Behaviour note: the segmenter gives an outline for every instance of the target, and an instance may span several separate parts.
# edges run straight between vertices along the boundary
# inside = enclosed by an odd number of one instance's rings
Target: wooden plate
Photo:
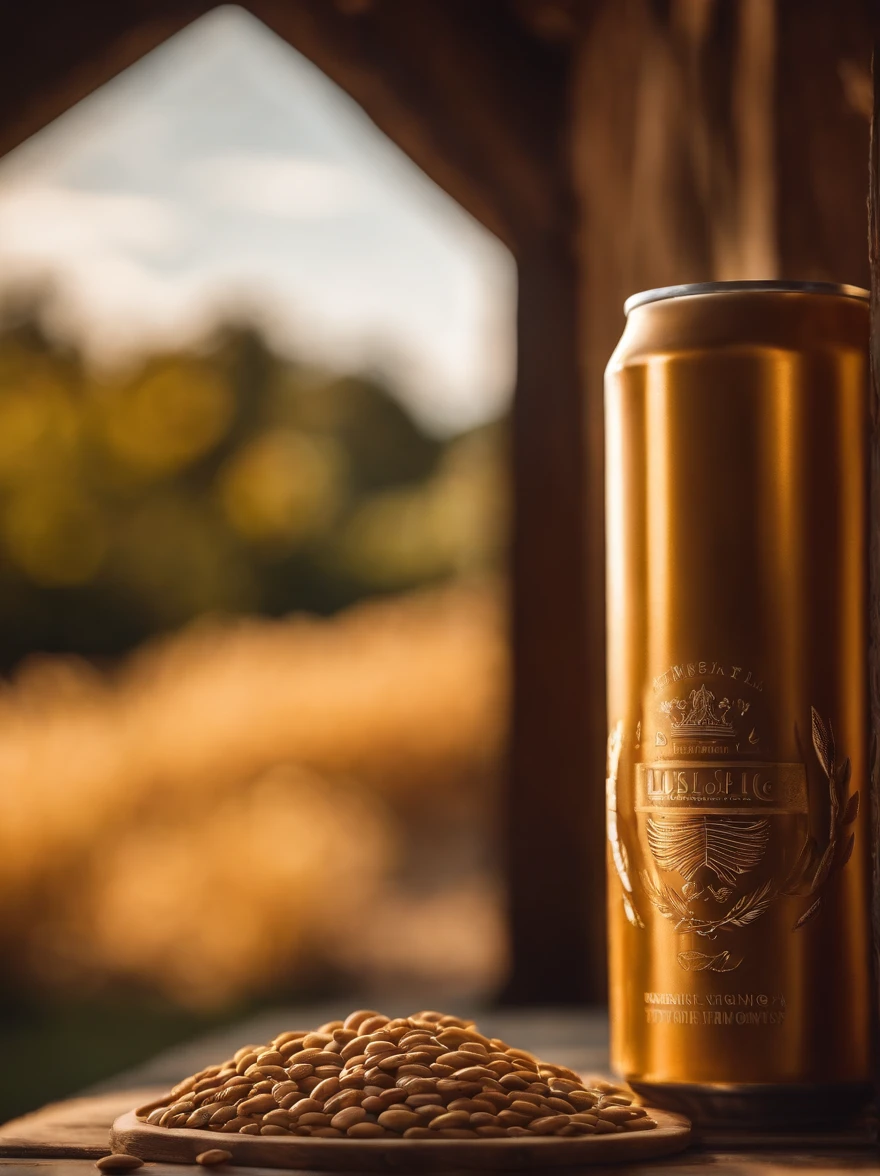
[[[684,1150],[690,1139],[690,1122],[683,1116],[660,1110],[648,1110],[659,1126],[654,1130],[594,1136],[460,1140],[366,1140],[224,1134],[192,1129],[169,1129],[146,1124],[133,1111],[122,1116],[112,1125],[111,1142],[114,1150],[127,1152],[149,1161],[192,1163],[200,1152],[216,1147],[230,1151],[234,1165],[331,1171],[430,1171],[437,1170],[532,1169],[538,1172],[548,1168],[624,1162],[668,1155]]]

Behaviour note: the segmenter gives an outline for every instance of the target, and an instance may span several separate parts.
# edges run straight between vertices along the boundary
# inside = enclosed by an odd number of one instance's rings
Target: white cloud
[[[188,166],[187,174],[198,195],[211,202],[258,214],[294,219],[324,218],[337,216],[357,206],[363,195],[363,181],[347,168],[325,161],[277,155],[249,153],[231,153],[197,160]]]
[[[181,238],[182,228],[180,215],[171,203],[151,196],[77,190],[42,182],[22,180],[0,188],[0,254],[8,259],[46,260],[57,266],[74,257],[84,258],[94,253],[123,248],[154,253],[166,250]]]
[[[182,339],[186,323],[192,328],[194,321],[191,293],[182,289],[175,290],[166,278],[143,263],[145,258],[160,258],[185,238],[185,219],[173,203],[151,196],[75,190],[37,180],[20,179],[0,187],[0,271],[7,287],[43,279],[49,283],[49,303],[44,309],[49,327],[83,344],[97,359],[115,358],[141,344],[145,319],[154,329],[176,330]]]

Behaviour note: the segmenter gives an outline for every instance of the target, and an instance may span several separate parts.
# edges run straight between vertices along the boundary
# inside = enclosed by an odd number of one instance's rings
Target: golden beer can
[[[870,1095],[869,866],[867,783],[867,467],[868,293],[858,288],[816,283],[732,282],[655,289],[627,300],[627,326],[606,370],[608,741],[607,801],[611,1063],[651,1103],[683,1110],[700,1123],[760,1127],[827,1126],[857,1114]]]

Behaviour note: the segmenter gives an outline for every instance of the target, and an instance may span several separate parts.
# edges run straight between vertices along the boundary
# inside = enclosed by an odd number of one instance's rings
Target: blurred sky
[[[0,290],[49,276],[57,293],[50,309],[50,325],[81,343],[96,362],[114,364],[150,347],[189,342],[212,325],[224,307],[249,309],[278,349],[343,370],[379,367],[425,423],[444,432],[495,417],[509,399],[514,369],[515,266],[505,248],[414,166],[334,83],[244,10],[229,5],[200,19],[0,161]]]

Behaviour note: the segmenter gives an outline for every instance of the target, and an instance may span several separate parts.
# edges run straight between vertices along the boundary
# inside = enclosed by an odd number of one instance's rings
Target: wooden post
[[[514,514],[512,561],[512,634],[515,663],[506,821],[508,908],[513,968],[504,999],[517,1003],[572,1003],[602,999],[605,981],[604,906],[604,708],[602,567],[587,569],[586,551],[595,517],[585,496],[583,393],[577,359],[577,271],[562,224],[557,239],[538,239],[519,253],[518,371],[512,430]],[[590,661],[590,637],[600,645],[597,659]]]
[[[880,36],[875,41],[872,61],[873,103],[870,139],[869,186],[869,258],[871,290],[870,345],[871,358],[869,456],[869,697],[871,733],[869,762],[871,811],[872,915],[872,937],[875,995],[874,1006],[875,1026],[880,1007]]]

